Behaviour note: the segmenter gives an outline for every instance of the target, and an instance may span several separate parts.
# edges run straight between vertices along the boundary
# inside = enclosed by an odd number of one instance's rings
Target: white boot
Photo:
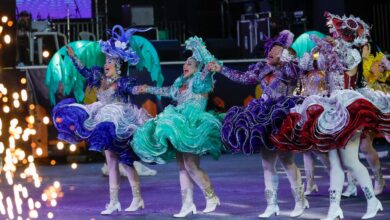
[[[277,190],[269,189],[265,189],[265,198],[267,202],[267,207],[265,211],[257,217],[262,218],[268,218],[273,215],[278,216],[280,211],[278,206],[277,195]]]
[[[318,187],[314,180],[314,174],[311,169],[307,169],[305,170],[306,178],[306,189],[304,193],[305,197],[306,195],[310,195],[313,192],[318,192]]]
[[[139,184],[136,186],[132,187],[132,191],[133,197],[131,204],[125,211],[129,212],[133,212],[136,211],[141,208],[144,209],[144,202],[141,195],[140,191],[140,187]]]
[[[375,195],[379,195],[382,194],[383,191],[385,186],[386,186],[385,179],[384,181],[383,175],[380,167],[379,170],[375,172],[374,173],[374,181],[375,179],[374,191]]]
[[[182,197],[182,205],[181,209],[179,213],[172,215],[176,218],[183,218],[190,214],[190,213],[195,214],[196,214],[196,207],[194,203],[193,202],[193,190],[192,188],[188,188],[181,191]]]
[[[367,219],[375,217],[378,211],[383,211],[383,208],[381,202],[376,198],[372,189],[369,188],[371,187],[362,187],[362,189],[365,195],[367,202],[367,210],[365,214],[362,218],[363,219]]]
[[[119,201],[118,198],[119,187],[115,188],[110,188],[110,201],[107,205],[106,203],[106,209],[101,212],[101,215],[109,215],[116,211],[121,211],[121,206]]]
[[[352,196],[356,197],[357,195],[357,182],[356,180],[350,172],[347,172],[347,178],[348,184],[346,189],[342,194],[342,196],[346,197],[350,197]]]
[[[314,183],[314,185],[307,185],[306,190],[304,193],[305,196],[313,194],[311,193],[313,192],[317,192],[319,191],[318,188],[317,184]]]
[[[137,161],[134,161],[133,164],[134,167],[137,172],[140,176],[153,176],[157,174],[157,171],[152,169],[151,169],[143,164]]]
[[[102,168],[101,169],[103,176],[108,176],[108,167],[106,163],[104,163]]]
[[[304,210],[307,208],[309,208],[309,204],[307,199],[305,198],[304,191],[304,186],[302,183],[302,185],[296,188],[292,189],[295,201],[295,205],[294,210],[290,213],[290,217],[297,217],[303,214]]]
[[[203,209],[203,213],[208,213],[213,212],[216,208],[216,207],[220,205],[220,201],[218,197],[216,195],[212,187],[212,186],[209,187],[203,190],[203,191],[206,201],[206,206],[204,210]]]
[[[333,220],[339,218],[339,219],[343,219],[344,218],[342,209],[341,209],[340,205],[341,195],[341,191],[329,189],[329,193],[330,205],[327,216],[325,219],[320,219],[323,220]]]

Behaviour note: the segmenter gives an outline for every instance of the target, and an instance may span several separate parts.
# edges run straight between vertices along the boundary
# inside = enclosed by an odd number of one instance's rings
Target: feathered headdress
[[[112,37],[106,41],[99,40],[99,44],[102,52],[108,56],[114,58],[119,59],[132,65],[136,65],[140,59],[136,52],[132,49],[128,39],[130,39],[132,35],[136,32],[144,32],[150,29],[137,29],[131,28],[125,31],[121,25],[115,25],[112,30],[108,32]]]
[[[347,18],[344,14],[342,17],[332,14],[326,11],[324,15],[327,20],[327,25],[329,29],[330,34],[335,38],[339,38],[346,42],[356,46],[361,46],[367,43],[370,36],[370,26],[358,17],[351,15]]]
[[[294,37],[294,34],[288,30],[282,30],[277,37],[272,38],[268,39],[264,46],[265,54],[265,56],[268,56],[268,54],[272,48],[273,47],[276,45],[277,45],[281,46],[285,48],[289,48],[292,45]]]
[[[203,42],[202,38],[195,36],[196,37],[191,37],[185,41],[185,45],[187,50],[191,50],[192,52],[192,56],[195,60],[201,64],[200,66],[202,66],[212,61],[216,61],[216,59],[207,49],[204,42]]]

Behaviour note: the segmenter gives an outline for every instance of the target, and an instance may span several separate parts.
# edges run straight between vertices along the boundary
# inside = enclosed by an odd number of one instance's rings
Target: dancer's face
[[[104,67],[104,72],[106,77],[111,78],[115,76],[116,76],[117,72],[116,74],[116,59],[108,57],[106,57],[106,61]]]
[[[194,74],[195,73],[197,69],[197,65],[196,61],[192,58],[191,57],[187,59],[183,66],[183,74],[185,78],[187,78]]]
[[[370,53],[371,53],[369,44],[367,44],[363,46],[362,51],[362,57],[363,59],[368,57]]]
[[[272,47],[272,48],[268,54],[267,61],[269,65],[276,65],[280,62],[280,58],[282,54],[283,48],[282,46],[276,45]]]

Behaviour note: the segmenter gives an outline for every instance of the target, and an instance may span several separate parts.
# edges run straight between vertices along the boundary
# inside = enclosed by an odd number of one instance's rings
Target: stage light
[[[20,104],[19,99],[18,101],[17,99],[13,101],[13,104],[15,108],[19,108],[20,106]]]
[[[53,184],[54,187],[56,188],[60,188],[60,182],[59,181],[55,181]]]
[[[77,169],[77,163],[72,163],[71,166],[72,169]]]
[[[21,84],[26,84],[27,82],[26,78],[22,77],[24,78],[21,78],[21,82],[20,80]]]
[[[19,94],[16,92],[14,92],[13,95],[12,95],[15,100],[18,100],[19,98]]]
[[[21,90],[22,101],[27,101],[28,98],[27,91],[24,89]]]
[[[1,141],[0,143],[0,154],[3,154],[5,148],[3,143]]]
[[[44,58],[48,58],[50,55],[49,51],[45,50],[46,51],[43,51],[42,55]]]
[[[7,23],[8,27],[12,27],[14,23],[12,22],[14,21],[9,20]]]
[[[43,123],[47,125],[47,123],[48,125],[50,121],[49,117],[45,116],[43,119]]]
[[[42,201],[47,201],[48,199],[47,195],[46,195],[44,192],[41,196]]]
[[[0,25],[0,34],[1,34],[3,30],[3,26]]]
[[[41,203],[38,201],[36,201],[35,204],[35,208],[40,209],[41,207]]]
[[[10,125],[13,129],[14,128],[18,125],[19,122],[18,119],[15,118],[10,121]]]
[[[72,152],[76,151],[77,147],[75,146],[77,145],[71,144],[69,148],[70,151]]]
[[[9,106],[4,106],[3,109],[4,113],[9,113],[10,109]]]
[[[49,212],[47,215],[48,219],[53,219],[54,215],[52,212]]]
[[[29,217],[32,218],[36,219],[37,217],[38,219],[38,214],[37,210],[31,210],[29,213]]]
[[[55,200],[51,200],[50,204],[53,208],[54,207],[57,205],[57,201]]]
[[[30,104],[29,107],[30,110],[34,110],[35,109],[35,105],[34,104]]]
[[[10,35],[6,34],[4,37],[4,41],[6,44],[10,44],[11,43],[11,39]]]
[[[58,150],[62,150],[64,147],[64,143],[62,142],[58,142],[57,144],[57,148]]]
[[[2,100],[4,102],[8,102],[8,98],[7,97],[3,97]]]
[[[2,22],[5,23],[8,21],[8,17],[7,16],[3,16],[1,19]]]
[[[28,123],[30,124],[34,124],[35,123],[35,119],[33,115],[30,115],[28,118]]]
[[[44,153],[43,152],[42,148],[37,148],[36,150],[36,154],[39,156],[40,156]]]

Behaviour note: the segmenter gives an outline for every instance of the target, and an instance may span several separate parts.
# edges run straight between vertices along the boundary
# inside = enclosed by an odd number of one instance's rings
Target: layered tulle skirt
[[[271,137],[273,142],[280,150],[286,150],[301,151],[314,150],[324,152],[331,150],[345,147],[348,142],[355,133],[362,130],[374,130],[385,135],[390,134],[390,94],[365,88],[357,90],[338,90],[332,93],[330,97],[323,97],[314,95],[306,98],[303,103],[293,108],[284,121],[279,132]]]
[[[138,159],[129,144],[128,144],[137,128],[150,118],[146,111],[131,104],[118,102],[112,103],[106,103],[98,102],[88,105],[76,104],[75,99],[71,98],[62,101],[57,104],[52,111],[53,122],[59,133],[58,138],[73,144],[81,141],[86,141],[89,147],[89,150],[101,152],[105,150],[111,151],[117,154],[119,158],[119,162],[132,166],[134,160]]]
[[[255,99],[247,106],[234,106],[227,112],[222,125],[222,139],[226,146],[230,147],[231,151],[236,152],[242,152],[245,154],[250,154],[259,152],[262,147],[268,150],[275,150],[275,147],[271,141],[270,136],[279,132],[280,126],[287,115],[293,107],[302,102],[303,98],[298,96],[287,96],[274,99],[271,98],[267,99]]]
[[[215,159],[219,157],[223,149],[223,146],[220,139],[221,119],[217,114],[210,113],[205,111],[195,103],[191,104],[186,103],[175,107],[171,105],[166,107],[157,117],[149,120],[135,132],[132,144],[135,153],[145,162],[165,163],[175,157],[177,152],[190,153],[198,155],[209,154]]]

